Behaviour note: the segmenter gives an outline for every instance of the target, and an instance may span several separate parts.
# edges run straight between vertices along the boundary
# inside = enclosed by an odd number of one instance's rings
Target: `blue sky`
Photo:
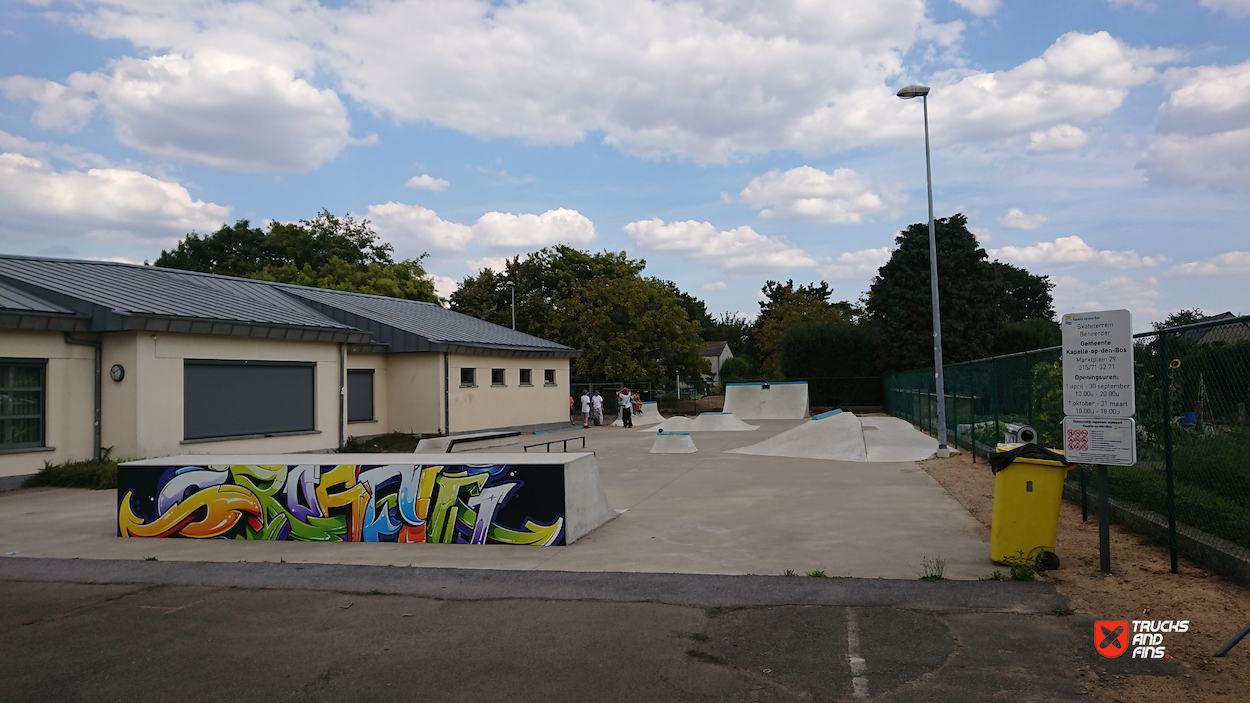
[[[1052,277],[1058,312],[1128,307],[1139,329],[1177,309],[1250,311],[1250,0],[979,0],[672,1],[384,2],[32,2],[7,2],[0,10],[0,248],[9,253],[140,261],[153,259],[189,231],[210,232],[226,221],[300,220],[322,209],[368,218],[404,258],[428,252],[427,266],[443,294],[484,266],[558,242],[646,258],[649,271],[706,300],[710,310],[755,314],[764,280],[830,281],[838,299],[857,299],[888,255],[897,231],[926,218],[921,104],[892,96],[909,82],[929,86],[936,215],[963,213],[991,256]]]

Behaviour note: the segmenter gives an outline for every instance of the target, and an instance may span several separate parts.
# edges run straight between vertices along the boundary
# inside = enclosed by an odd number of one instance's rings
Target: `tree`
[[[349,215],[339,218],[324,210],[314,218],[294,223],[271,222],[268,232],[251,227],[249,220],[239,220],[232,226],[224,225],[217,232],[202,236],[191,232],[170,251],[162,251],[154,265],[171,268],[431,302],[440,302],[421,263],[426,255],[398,262],[393,260],[393,246],[380,240],[366,220],[357,221]]]
[[[838,309],[827,301],[833,292],[825,281],[795,288],[792,280],[788,280],[784,285],[769,279],[762,290],[766,298],[759,303],[761,310],[754,326],[753,347],[760,360],[759,374],[766,379],[783,379],[781,359],[782,336],[789,326],[802,322],[837,321],[841,319]]]
[[[995,340],[993,354],[1001,355],[1046,348],[1061,345],[1062,335],[1060,326],[1052,320],[1036,318],[1019,321],[1010,321],[1004,324]]]
[[[1181,326],[1196,323],[1202,320],[1206,316],[1198,306],[1190,309],[1183,309],[1170,314],[1161,322],[1151,322],[1153,329],[1158,330]]]
[[[680,291],[670,282],[642,275],[646,261],[628,259],[624,252],[591,254],[561,245],[507,261],[503,273],[485,269],[478,276],[466,278],[450,300],[452,309],[500,324],[509,324],[511,304],[508,281],[516,287],[518,330],[579,349],[583,357],[573,360],[571,373],[575,378],[598,381],[617,380],[667,382],[680,375],[684,381],[700,387],[711,366],[699,354],[703,346],[698,322],[690,320]]]
[[[973,234],[967,230],[967,219],[961,214],[935,221],[944,362],[953,363],[989,356],[1003,320],[1003,313],[999,308],[1000,282]],[[878,324],[885,365],[897,369],[920,368],[933,365],[933,337],[928,223],[917,223],[900,232],[895,241],[897,247],[871,284],[867,307]]]
[[[1051,292],[1055,286],[1048,277],[1031,274],[1027,270],[1002,262],[994,261],[989,264],[1000,283],[999,307],[1003,314],[1004,321],[1017,322],[1034,319],[1053,320],[1055,316]]]
[[[783,335],[780,362],[785,378],[863,377],[877,375],[872,351],[875,347],[871,332],[863,326],[854,325],[846,320],[798,323],[788,328]]]
[[[747,355],[752,329],[752,323],[735,313],[725,312],[719,317],[714,318],[712,322],[704,327],[704,341],[726,341],[734,356]]]

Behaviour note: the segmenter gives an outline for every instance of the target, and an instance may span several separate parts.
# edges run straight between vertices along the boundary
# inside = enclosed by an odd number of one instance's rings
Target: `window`
[[[461,368],[460,373],[460,387],[472,387],[476,386],[476,368]]]
[[[497,369],[492,369],[491,376],[492,377],[491,382],[492,386],[502,386],[506,385],[506,378],[505,369]]]
[[[524,386],[532,386],[532,369],[519,369],[519,385]]]
[[[548,370],[544,370],[544,386],[552,386],[556,385],[555,370],[551,369],[546,369]]]
[[[0,359],[0,449],[13,449],[43,447],[45,442],[45,360]]]
[[[368,422],[374,420],[374,369],[348,369],[347,374],[347,422]]]
[[[184,365],[184,438],[188,440],[291,433],[315,431],[315,363],[240,361],[185,360]]]

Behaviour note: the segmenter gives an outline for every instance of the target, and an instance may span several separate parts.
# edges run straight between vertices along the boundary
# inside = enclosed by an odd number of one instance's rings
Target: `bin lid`
[[[1068,468],[1076,465],[1067,461],[1062,452],[1048,449],[1034,443],[1010,444],[1000,444],[996,446],[996,451],[988,457],[994,475],[1016,462],[1046,465]]]

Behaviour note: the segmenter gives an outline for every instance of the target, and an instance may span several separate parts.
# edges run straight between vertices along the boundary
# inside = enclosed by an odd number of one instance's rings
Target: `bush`
[[[422,435],[393,432],[366,439],[350,437],[338,451],[340,453],[413,453]]]
[[[44,466],[39,472],[23,481],[22,488],[47,486],[52,487],[83,488],[100,490],[117,488],[117,461],[109,458],[110,448],[105,448],[101,452],[102,456],[100,460],[90,459],[53,465],[45,461]]]
[[[745,380],[750,378],[753,371],[754,363],[750,357],[743,355],[739,355],[726,360],[722,365],[720,371],[721,377],[723,382],[735,382]]]

